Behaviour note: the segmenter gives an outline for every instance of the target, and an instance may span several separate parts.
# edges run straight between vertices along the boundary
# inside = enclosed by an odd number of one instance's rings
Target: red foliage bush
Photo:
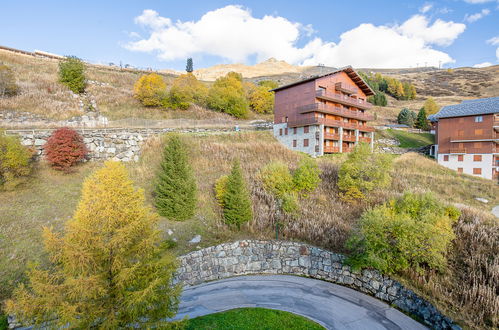
[[[78,162],[82,160],[87,155],[88,151],[83,141],[83,139],[75,130],[68,128],[61,128],[54,131],[48,140],[44,147],[46,158],[51,165],[53,167],[58,170],[69,171],[70,167],[74,166]]]

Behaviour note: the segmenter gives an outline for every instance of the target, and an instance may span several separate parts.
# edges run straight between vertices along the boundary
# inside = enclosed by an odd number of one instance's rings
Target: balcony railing
[[[339,151],[339,147],[328,146],[324,146],[324,152],[329,153],[338,153]]]
[[[288,120],[288,127],[298,127],[310,125],[315,125],[322,124],[329,127],[341,127],[349,129],[357,129],[364,132],[374,132],[374,128],[369,126],[350,123],[342,122],[344,121],[335,120],[327,118],[321,118],[312,116],[303,117],[295,120]]]
[[[343,141],[355,142],[356,140],[356,139],[355,135],[343,135]]]
[[[480,135],[474,135],[460,136],[456,136],[450,137],[450,142],[453,143],[465,141],[492,141],[496,140],[495,141],[499,142],[499,136],[494,132],[489,132],[491,133]]]
[[[449,153],[452,154],[466,154],[466,149],[464,148],[450,148],[450,149]]]
[[[369,137],[365,137],[359,136],[359,141],[362,142],[366,142],[370,143],[371,142],[371,138]]]
[[[335,133],[324,133],[324,139],[331,140],[338,140],[340,139],[340,135]]]
[[[328,105],[321,103],[316,103],[312,104],[306,105],[297,108],[301,113],[318,112],[336,115],[343,117],[355,119],[365,121],[370,121],[374,119],[374,117],[368,114],[358,111],[346,109],[343,109],[339,107]]]
[[[351,97],[347,95],[344,95],[340,93],[334,93],[328,92],[324,89],[320,89],[316,91],[316,97],[323,99],[328,100],[342,104],[355,107],[361,109],[368,109],[372,107],[372,105],[366,101]]]
[[[339,82],[335,84],[335,90],[343,92],[349,94],[354,94],[358,93],[358,88],[344,84],[340,82]]]

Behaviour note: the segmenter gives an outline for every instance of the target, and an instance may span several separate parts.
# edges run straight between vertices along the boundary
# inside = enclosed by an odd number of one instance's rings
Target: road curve
[[[182,295],[178,313],[175,319],[181,319],[186,316],[190,318],[242,307],[259,307],[286,311],[301,315],[314,321],[329,329],[427,329],[426,327],[385,303],[372,297],[352,289],[327,282],[308,278],[284,275],[242,276],[205,283],[185,288]]]

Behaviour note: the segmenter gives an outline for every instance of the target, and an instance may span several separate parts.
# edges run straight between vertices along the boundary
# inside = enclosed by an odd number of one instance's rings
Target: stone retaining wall
[[[119,129],[76,129],[83,138],[86,145],[89,150],[88,160],[104,160],[111,159],[121,161],[137,161],[139,157],[141,146],[145,140],[151,136],[174,131],[186,133],[220,132],[233,130],[233,128],[220,128],[206,129],[202,128],[182,129],[178,130],[170,128],[144,129],[137,128]],[[34,148],[38,157],[43,154],[43,147],[53,131],[51,128],[44,130],[12,130],[6,131],[6,134],[20,136],[22,145]]]
[[[396,307],[405,312],[416,316],[434,329],[461,329],[453,321],[439,312],[433,305],[410,290],[405,288],[398,282],[373,270],[352,271],[350,267],[344,264],[345,256],[302,243],[275,241],[242,240],[232,243],[227,243],[192,252],[179,258],[180,262],[177,279],[187,285],[193,285],[234,276],[254,274],[288,274],[311,277],[347,286],[359,291],[372,295]]]

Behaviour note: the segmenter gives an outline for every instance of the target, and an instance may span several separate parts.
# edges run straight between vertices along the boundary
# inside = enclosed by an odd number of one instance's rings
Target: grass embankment
[[[184,135],[183,139],[191,151],[191,163],[197,180],[199,199],[196,215],[187,221],[177,222],[161,219],[160,226],[165,239],[176,239],[175,253],[180,254],[203,247],[243,238],[271,239],[275,237],[275,221],[281,221],[280,239],[299,240],[340,252],[346,252],[343,246],[362,211],[393,196],[397,196],[405,191],[432,191],[448,202],[468,205],[489,213],[491,206],[499,204],[499,188],[493,181],[460,174],[438,165],[432,160],[418,154],[410,153],[394,157],[393,181],[391,187],[372,196],[372,202],[353,205],[343,203],[337,198],[336,183],[339,165],[347,155],[320,158],[319,163],[322,170],[322,182],[317,190],[307,199],[301,200],[301,216],[277,218],[275,198],[265,192],[258,179],[258,171],[271,160],[280,160],[292,168],[296,167],[301,155],[286,149],[267,132],[243,132],[235,134]],[[77,167],[75,173],[65,174],[54,171],[42,163],[38,167],[29,183],[11,192],[0,192],[0,300],[7,298],[16,284],[22,279],[28,261],[43,261],[45,256],[42,248],[41,227],[52,226],[57,230],[62,229],[62,224],[72,216],[80,195],[81,185],[85,177],[102,164],[87,163]],[[476,243],[475,236],[494,240],[494,231],[498,231],[497,220],[480,220],[487,217],[475,212],[476,216],[462,220],[453,251],[459,251],[450,261],[450,277],[434,274],[431,281],[410,275],[404,275],[410,285],[420,286],[420,291],[451,316],[461,319],[469,315],[478,315],[482,308],[459,301],[465,297],[475,297],[471,293],[490,291],[491,286],[478,290],[469,283],[483,283],[482,277],[497,280],[498,258],[499,252],[495,245],[486,246],[483,240]],[[213,184],[221,175],[229,173],[234,158],[239,158],[251,192],[254,208],[254,219],[236,232],[228,228],[223,224],[213,193]],[[154,178],[159,165],[163,143],[160,138],[152,138],[145,144],[140,162],[127,164],[132,178],[138,187],[144,188],[148,203],[152,206],[152,193]],[[203,237],[200,244],[187,243],[198,233]],[[474,197],[483,197],[490,201],[487,205],[477,201]],[[484,276],[480,269],[488,269]],[[438,283],[438,291],[433,287],[434,283]],[[168,235],[168,229],[173,230],[173,235]],[[474,323],[465,319],[466,324]]]
[[[190,330],[199,329],[222,330],[230,329],[247,330],[262,329],[283,330],[305,330],[324,329],[322,326],[304,317],[287,312],[277,310],[273,310],[261,308],[241,308],[203,316],[192,319],[187,322],[186,329]]]
[[[417,148],[429,145],[434,144],[435,138],[434,134],[426,133],[413,133],[405,131],[389,129],[388,130],[378,131],[377,134],[377,139],[382,138],[394,139],[399,141],[400,143],[399,147],[404,148]]]

